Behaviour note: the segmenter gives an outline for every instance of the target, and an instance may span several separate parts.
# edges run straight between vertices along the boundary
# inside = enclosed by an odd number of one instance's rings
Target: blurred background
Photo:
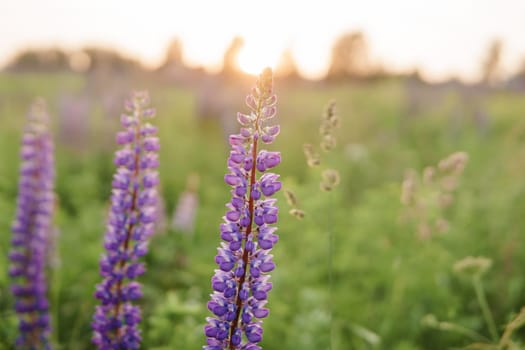
[[[294,192],[298,202],[290,206],[282,193],[278,195],[281,210],[279,227],[280,241],[273,251],[278,268],[272,273],[274,287],[269,297],[270,316],[264,321],[263,349],[352,349],[437,350],[461,348],[477,342],[476,348],[490,349],[525,304],[524,246],[525,210],[525,20],[525,3],[519,0],[419,1],[415,0],[351,2],[347,1],[192,1],[166,2],[24,0],[0,2],[0,317],[0,349],[11,349],[17,330],[7,274],[10,228],[15,213],[21,135],[30,105],[37,96],[46,98],[56,143],[57,193],[53,255],[48,259],[55,349],[92,349],[90,324],[95,302],[93,298],[109,200],[115,146],[114,137],[125,100],[133,90],[149,90],[157,116],[161,144],[160,167],[162,207],[147,259],[148,272],[140,278],[144,286],[142,331],[144,350],[199,349],[205,342],[203,330],[221,220],[230,191],[223,181],[228,153],[227,136],[237,130],[236,111],[247,111],[243,102],[260,71],[268,65],[274,69],[281,135],[269,148],[282,152],[283,162],[277,169],[285,188]],[[320,148],[323,110],[334,99],[341,126],[333,132],[338,144],[328,153]],[[335,168],[340,174],[340,184],[328,193],[320,190],[322,171]],[[481,282],[496,329],[496,338],[479,300],[479,289],[473,281]],[[302,148],[311,143],[320,158],[320,166],[309,167]],[[518,330],[504,348],[519,349],[525,332]],[[293,209],[304,211],[304,219],[288,214]],[[485,256],[488,260],[461,260],[469,256]]]

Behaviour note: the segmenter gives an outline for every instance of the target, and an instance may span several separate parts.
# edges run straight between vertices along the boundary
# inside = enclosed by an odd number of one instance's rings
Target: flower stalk
[[[149,98],[146,92],[136,92],[126,104],[127,113],[122,115],[121,123],[125,130],[117,134],[116,141],[123,148],[116,152],[114,161],[118,168],[112,183],[111,207],[104,242],[105,252],[100,261],[100,274],[104,279],[96,288],[95,296],[100,302],[93,317],[92,327],[94,331],[93,342],[100,350],[127,349],[138,349],[141,341],[138,325],[141,319],[140,308],[132,303],[142,296],[141,285],[135,280],[145,272],[145,265],[138,260],[147,253],[148,240],[154,231],[156,211],[158,174],[156,170],[159,164],[157,153],[160,147],[156,128],[144,121],[154,116],[155,112],[149,105]]]
[[[9,254],[10,264],[9,274],[13,280],[11,291],[15,298],[15,310],[18,316],[19,324],[19,335],[16,341],[17,348],[31,350],[50,349],[50,327],[49,304],[47,297],[47,284],[45,271],[52,217],[54,206],[54,180],[55,176],[53,152],[53,142],[48,128],[49,120],[44,100],[38,99],[34,103],[28,116],[28,122],[22,140],[20,177],[18,191],[16,218],[12,226],[12,248]]]
[[[231,135],[229,141],[232,148],[228,160],[229,173],[225,177],[225,182],[232,187],[232,197],[220,228],[222,241],[215,260],[219,267],[212,278],[212,287],[214,291],[208,304],[208,308],[215,316],[208,317],[205,332],[208,340],[204,350],[261,350],[258,344],[262,339],[262,319],[268,315],[269,311],[265,306],[267,302],[267,294],[272,288],[268,273],[275,268],[270,252],[279,237],[275,234],[278,210],[275,200],[272,196],[282,187],[277,175],[266,171],[278,165],[281,160],[280,153],[259,149],[261,143],[270,144],[280,131],[279,125],[266,125],[276,114],[276,97],[273,93],[273,79],[271,70],[268,68],[263,71],[251,93],[246,97],[246,103],[250,109],[250,114],[238,113],[237,118],[242,127],[239,134]]]

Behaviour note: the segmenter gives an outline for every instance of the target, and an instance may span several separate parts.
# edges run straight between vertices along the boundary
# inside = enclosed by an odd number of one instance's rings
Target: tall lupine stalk
[[[123,147],[116,152],[114,161],[118,168],[112,183],[111,205],[104,243],[106,251],[100,261],[100,273],[104,280],[97,287],[95,294],[101,305],[97,306],[92,325],[94,332],[93,341],[100,350],[121,349],[139,349],[141,340],[138,324],[141,319],[140,308],[131,303],[142,296],[140,284],[134,280],[145,271],[144,263],[139,262],[139,258],[147,253],[148,238],[153,234],[157,196],[156,186],[158,182],[157,174],[159,141],[155,135],[157,131],[155,127],[144,121],[154,116],[155,110],[149,107],[149,98],[146,92],[136,92],[125,106],[128,113],[122,115],[121,122],[125,130],[117,133],[116,142]]]
[[[212,287],[214,291],[208,304],[208,309],[216,316],[207,318],[205,329],[207,340],[206,350],[261,350],[257,344],[262,340],[262,320],[270,311],[264,307],[267,302],[267,294],[272,288],[268,273],[275,267],[270,251],[279,238],[274,232],[278,229],[271,225],[276,223],[278,210],[275,199],[270,197],[282,187],[277,175],[265,171],[278,165],[281,160],[280,153],[259,150],[260,143],[272,143],[280,129],[278,125],[268,126],[268,121],[276,115],[276,97],[273,93],[273,82],[272,71],[268,68],[263,71],[251,93],[246,99],[246,103],[250,109],[250,114],[238,113],[237,118],[242,127],[239,134],[231,135],[229,139],[231,150],[227,164],[230,172],[225,176],[225,182],[232,187],[232,197],[220,228],[222,241],[215,260],[219,268],[212,278]]]
[[[47,285],[45,273],[48,237],[50,233],[54,201],[54,175],[53,142],[48,129],[49,119],[46,110],[45,102],[39,99],[34,103],[28,116],[28,122],[22,140],[20,178],[19,182],[16,217],[12,227],[12,249],[9,255],[11,263],[9,273],[14,280],[11,290],[15,298],[15,307],[19,320],[19,334],[16,344],[17,348],[29,350],[50,349],[49,339],[50,329],[49,304],[47,298]]]

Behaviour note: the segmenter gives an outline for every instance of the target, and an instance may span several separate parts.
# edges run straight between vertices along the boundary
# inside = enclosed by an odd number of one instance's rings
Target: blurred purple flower
[[[92,327],[94,331],[93,341],[99,349],[107,350],[114,349],[139,349],[141,340],[138,324],[141,319],[140,308],[131,303],[142,296],[140,283],[133,281],[145,271],[144,264],[139,262],[139,258],[147,253],[148,238],[153,234],[155,223],[158,175],[156,170],[158,166],[159,141],[156,136],[156,128],[143,120],[153,117],[155,111],[149,107],[149,98],[146,92],[136,92],[126,104],[127,114],[122,115],[121,122],[125,130],[118,133],[116,137],[117,143],[123,146],[116,154],[114,161],[118,168],[113,180],[110,213],[104,243],[106,251],[100,261],[100,273],[104,280],[97,287],[95,296],[100,302],[93,317]]]
[[[78,151],[86,149],[89,129],[90,114],[92,107],[88,96],[84,95],[68,93],[62,93],[59,97],[58,110],[58,130],[59,142],[71,149],[77,150]]]
[[[179,197],[173,216],[172,223],[172,229],[186,233],[191,235],[194,231],[195,221],[199,202],[198,194],[197,194],[199,183],[199,176],[196,174],[191,174],[188,176],[186,189]]]
[[[189,191],[185,191],[180,195],[174,214],[172,224],[172,228],[179,231],[190,234],[194,233],[194,228],[196,212],[198,207],[198,198],[196,193]]]
[[[22,140],[20,177],[19,182],[16,218],[12,227],[12,248],[9,255],[10,263],[9,275],[14,279],[11,290],[15,298],[15,309],[18,315],[19,323],[19,335],[16,342],[17,349],[50,349],[49,338],[50,330],[49,304],[46,296],[47,292],[47,285],[45,271],[48,243],[54,206],[54,175],[53,142],[48,129],[49,120],[44,100],[38,99],[33,105],[28,117],[28,122]]]
[[[228,209],[220,228],[222,241],[215,260],[218,266],[212,279],[212,287],[214,291],[208,304],[208,308],[215,316],[208,317],[205,332],[208,340],[204,350],[261,350],[258,344],[262,339],[262,320],[270,311],[264,307],[267,302],[267,294],[272,288],[268,273],[274,269],[273,257],[269,252],[277,241],[276,228],[270,225],[277,223],[276,199],[270,198],[282,187],[276,174],[264,172],[280,164],[280,153],[258,150],[260,142],[271,143],[279,132],[279,126],[266,126],[267,122],[276,115],[276,97],[273,93],[273,79],[271,70],[266,68],[245,101],[251,110],[249,115],[239,113],[237,118],[242,127],[239,134],[230,135],[231,152],[228,161],[229,172],[225,177],[225,182],[231,186],[232,200],[226,205]],[[264,173],[258,179],[257,172]]]

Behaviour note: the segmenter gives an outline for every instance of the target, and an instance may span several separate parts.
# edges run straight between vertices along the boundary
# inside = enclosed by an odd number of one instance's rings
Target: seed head
[[[468,256],[459,261],[455,263],[453,269],[457,273],[469,277],[480,277],[488,271],[492,265],[492,260],[488,258],[484,257],[476,257]]]
[[[435,175],[435,171],[434,167],[430,166],[428,166],[424,168],[423,173],[423,183],[426,184],[430,184],[433,182]]]
[[[465,152],[459,151],[461,152],[455,152],[439,162],[438,167],[442,172],[447,172],[456,174],[460,174],[464,169],[468,160],[468,154]]]
[[[325,108],[322,119],[320,128],[320,132],[321,136],[332,135],[335,129],[339,127],[340,123],[340,119],[336,113],[336,104],[335,100],[331,100]]]
[[[322,172],[322,181],[329,185],[329,186],[333,187],[337,186],[340,182],[340,178],[339,173],[337,170],[333,169],[327,169]]]
[[[414,170],[410,169],[406,171],[404,179],[402,183],[401,199],[401,203],[408,206],[412,203],[414,199],[416,186],[417,174]]]
[[[327,135],[323,135],[322,140],[320,145],[322,150],[326,152],[333,150],[336,146],[336,138],[331,134],[325,134]]]
[[[318,166],[320,163],[320,157],[318,153],[314,149],[313,145],[309,144],[304,144],[303,146],[303,150],[306,157],[308,166],[313,167]]]
[[[284,194],[288,204],[289,205],[293,207],[297,206],[298,203],[295,194],[291,191],[287,189],[285,189],[284,192]]]
[[[290,215],[291,215],[299,219],[303,219],[305,215],[304,211],[301,210],[296,208],[293,208],[289,211]]]

